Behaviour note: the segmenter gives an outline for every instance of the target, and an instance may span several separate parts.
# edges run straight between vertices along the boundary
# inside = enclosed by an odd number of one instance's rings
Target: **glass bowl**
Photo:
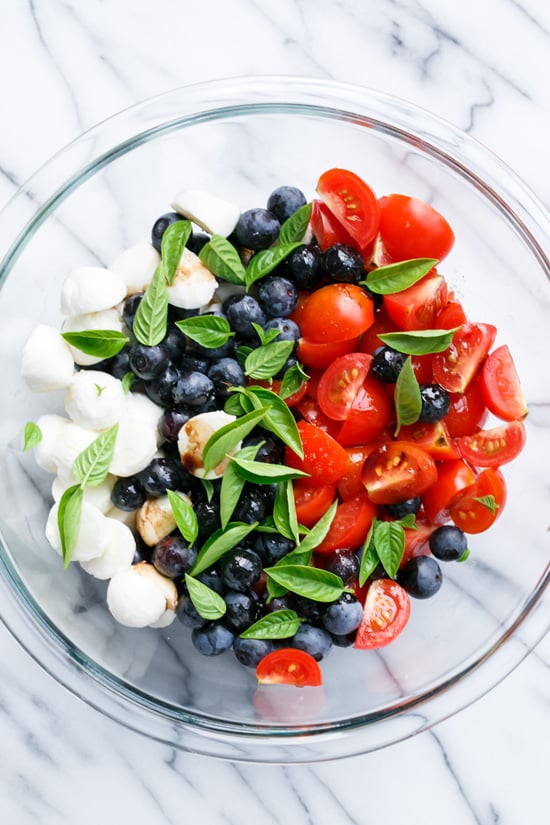
[[[232,759],[272,762],[314,761],[370,751],[418,733],[482,696],[523,660],[548,629],[549,530],[550,379],[542,361],[550,349],[550,299],[547,213],[526,186],[488,150],[447,123],[403,101],[367,89],[308,79],[257,78],[212,82],[179,89],[129,109],[89,131],[53,158],[23,187],[0,216],[1,257],[0,330],[3,376],[0,448],[0,602],[3,621],[28,652],[62,684],[107,715],[132,728],[183,749]],[[206,660],[192,648],[188,631],[177,622],[163,630],[132,630],[116,624],[105,607],[105,586],[72,564],[66,573],[43,537],[52,483],[21,450],[23,424],[44,412],[62,410],[62,394],[32,395],[20,377],[20,349],[37,322],[60,325],[59,296],[62,279],[75,265],[106,264],[135,241],[147,238],[154,219],[169,208],[171,197],[182,188],[200,188],[239,203],[243,209],[262,204],[277,185],[296,184],[311,197],[319,174],[332,166],[352,169],[381,194],[400,191],[428,201],[449,219],[458,240],[442,269],[472,318],[498,326],[497,344],[507,343],[513,352],[529,406],[526,449],[505,471],[510,495],[506,510],[488,533],[471,537],[468,563],[444,565],[444,586],[435,599],[414,602],[409,626],[391,646],[372,652],[335,648],[323,665],[324,689],[268,688],[257,694],[254,672],[239,665],[231,654]]]

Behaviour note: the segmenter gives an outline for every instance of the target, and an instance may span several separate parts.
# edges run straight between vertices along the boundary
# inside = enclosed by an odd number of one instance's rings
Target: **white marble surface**
[[[0,86],[0,204],[55,151],[90,125],[141,99],[185,83],[217,77],[269,73],[312,75],[359,83],[402,96],[445,117],[487,144],[520,174],[543,200],[550,201],[550,177],[546,173],[550,107],[549,69],[550,7],[546,0],[463,0],[458,4],[437,0],[240,0],[205,0],[193,5],[183,0],[157,0],[156,4],[124,0],[19,0],[0,7],[0,54],[3,82]],[[42,672],[0,625],[0,821],[9,825],[86,825],[99,822],[236,824],[259,823],[327,824],[405,822],[409,825],[535,824],[548,822],[548,768],[550,758],[550,637],[503,683],[475,705],[427,733],[377,753],[326,765],[285,767],[239,766],[182,753],[123,729],[80,702]]]

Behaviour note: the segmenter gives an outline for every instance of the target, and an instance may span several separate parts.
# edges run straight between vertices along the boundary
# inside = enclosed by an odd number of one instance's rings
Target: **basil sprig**
[[[359,583],[362,587],[380,562],[389,577],[395,580],[403,557],[405,546],[405,529],[417,529],[415,520],[405,516],[402,520],[380,521],[374,518],[365,541],[359,572]]]
[[[478,497],[474,497],[473,500],[477,502],[487,509],[493,516],[499,508],[495,498],[492,494],[491,494]]]
[[[394,434],[397,436],[402,426],[416,423],[420,418],[422,410],[422,401],[420,387],[412,365],[411,357],[409,356],[406,360],[398,376],[395,387],[395,394],[394,398],[397,420],[397,426]]]
[[[129,392],[137,376],[132,372],[128,371],[130,372],[125,373],[121,380],[122,388],[125,394]]]
[[[302,621],[294,610],[286,609],[284,610],[278,610],[264,616],[240,634],[240,638],[257,639],[281,639],[293,637],[299,628]]]
[[[461,327],[457,327],[449,330],[430,329],[406,332],[398,332],[386,333],[378,335],[379,339],[389,346],[396,350],[405,354],[414,355],[434,354],[443,351],[448,348],[452,341],[454,335]]]
[[[192,232],[192,227],[190,221],[186,220],[179,220],[168,226],[163,234],[161,244],[161,256],[166,280],[168,284],[171,284],[178,268],[184,248]]]
[[[322,542],[328,533],[337,511],[337,502],[334,502],[324,515],[320,518],[301,542],[296,549],[301,552],[306,553],[315,550]]]
[[[248,481],[257,484],[269,484],[283,481],[287,481],[298,478],[308,477],[310,475],[302,471],[291,468],[285,465],[248,460],[238,456],[229,456],[230,461],[236,468],[238,473]]]
[[[301,207],[284,221],[279,232],[278,243],[282,245],[286,245],[296,243],[302,243],[311,218],[312,210],[312,203],[307,203]]]
[[[284,243],[258,252],[252,257],[246,269],[245,276],[245,280],[246,288],[249,289],[254,283],[267,275],[274,269],[293,251],[301,245],[300,243]]]
[[[412,286],[420,280],[438,263],[437,259],[412,259],[376,268],[368,273],[366,280],[361,283],[367,286],[371,292],[383,295],[394,294],[402,291]]]
[[[248,524],[237,522],[227,524],[227,529],[219,529],[212,534],[203,546],[193,567],[189,575],[196,576],[216,563],[223,555],[236,546],[251,532],[257,527],[257,523]]]
[[[252,321],[252,326],[256,332],[262,346],[266,345],[270,343],[280,336],[280,331],[276,329],[265,330],[258,324]]]
[[[293,487],[292,481],[278,483],[274,503],[273,516],[274,524],[283,536],[298,543],[299,539],[299,532]]]
[[[77,484],[70,487],[65,490],[60,500],[58,509],[57,520],[60,536],[64,569],[67,569],[72,557],[78,538],[83,498],[83,490],[81,486]]]
[[[225,614],[227,607],[223,598],[215,591],[199,580],[185,573],[185,583],[191,600],[198,614],[203,618],[212,621],[220,618]]]
[[[33,448],[41,442],[43,435],[39,426],[34,422],[30,421],[25,424],[24,431],[24,437],[23,452]]]
[[[168,301],[166,286],[166,278],[164,266],[162,262],[157,268],[149,285],[142,299],[139,304],[134,318],[132,330],[138,342],[147,346],[154,346],[158,344],[164,339],[167,329]]]
[[[221,280],[238,285],[245,285],[245,270],[238,253],[235,248],[227,239],[222,236],[214,234],[211,238],[199,252],[199,258],[211,272]]]
[[[259,423],[265,416],[264,408],[260,408],[250,412],[240,418],[221,427],[208,440],[203,451],[203,462],[205,471],[208,472],[218,465]]]
[[[284,400],[298,392],[309,379],[310,377],[303,369],[300,363],[290,367],[285,371],[279,392],[279,396]]]
[[[295,341],[275,341],[254,349],[246,356],[244,367],[245,374],[249,377],[258,380],[262,380],[269,379],[276,375],[283,367],[295,348]]]
[[[257,386],[252,386],[245,388],[239,387],[233,388],[235,392],[239,393],[241,409],[248,412],[253,409],[264,409],[264,415],[261,427],[273,433],[295,452],[299,457],[303,458],[303,448],[300,435],[294,418],[290,410],[283,400],[274,392],[265,388]]]
[[[176,322],[177,328],[190,339],[204,347],[209,348],[215,348],[223,346],[235,334],[231,329],[230,325],[226,318],[214,315],[199,315]]]
[[[336,600],[344,592],[345,588],[340,577],[328,571],[306,565],[292,564],[286,564],[265,568],[267,575],[277,583],[294,593],[319,602],[328,603]]]
[[[237,505],[246,481],[244,477],[240,475],[236,467],[233,463],[229,463],[223,475],[220,490],[220,519],[222,528],[226,527]],[[253,460],[256,456],[261,444],[255,444],[241,449],[236,455],[236,457]]]
[[[130,339],[122,333],[116,330],[89,330],[78,332],[62,332],[61,335],[67,343],[84,353],[91,356],[103,359],[111,358],[123,349]]]
[[[176,521],[176,524],[180,532],[187,542],[191,545],[196,541],[199,530],[198,520],[194,510],[190,503],[184,499],[176,492],[172,490],[167,490],[167,494],[172,512]]]

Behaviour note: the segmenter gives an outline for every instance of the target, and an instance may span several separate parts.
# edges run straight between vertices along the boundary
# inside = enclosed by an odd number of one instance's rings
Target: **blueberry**
[[[173,305],[169,304],[168,309],[168,323],[174,323],[192,317],[199,315],[199,308],[189,309],[180,308]]]
[[[178,620],[185,626],[194,629],[204,629],[210,622],[199,615],[189,595],[183,594],[178,602],[176,613]]]
[[[166,336],[161,343],[166,349],[170,358],[176,360],[180,358],[186,349],[186,340],[182,332],[173,324],[169,324],[168,327]]]
[[[282,442],[274,437],[266,431],[260,428],[256,428],[242,440],[243,447],[262,444],[255,456],[255,460],[267,463],[282,464],[284,457],[284,450]]]
[[[279,317],[270,319],[265,326],[265,331],[277,330],[279,334],[275,341],[297,341],[300,337],[301,333],[297,324],[293,321],[287,318]]]
[[[192,642],[195,647],[202,655],[209,656],[213,656],[220,655],[231,647],[234,639],[234,635],[230,630],[220,623],[214,623],[203,629],[195,629],[192,633]]]
[[[348,634],[341,635],[337,634],[331,633],[331,638],[335,646],[342,647],[348,647],[353,645],[355,641],[357,634],[356,630]]]
[[[321,624],[321,604],[314,600],[301,596],[295,596],[294,600],[295,602],[295,608],[300,617],[306,619],[311,624]]]
[[[440,567],[436,560],[429,556],[418,556],[410,559],[399,571],[397,577],[398,583],[412,596],[416,598],[423,599],[434,596],[440,589],[442,582],[442,576]]]
[[[334,554],[330,559],[326,567],[328,571],[338,576],[343,580],[344,584],[347,584],[357,577],[359,570],[359,562],[358,558],[354,552],[350,550],[336,550]]]
[[[172,362],[168,362],[164,369],[157,375],[153,378],[145,382],[144,388],[147,395],[152,401],[160,406],[165,407],[173,404],[173,391],[181,377],[181,372]]]
[[[128,373],[131,372],[131,368],[129,360],[130,346],[126,346],[121,350],[108,360],[110,373],[116,378],[121,379]],[[97,364],[94,368],[95,369],[99,368]]]
[[[256,338],[256,333],[251,323],[256,323],[263,327],[265,326],[267,319],[265,314],[258,302],[250,295],[236,296],[237,300],[233,301],[227,308],[227,318],[232,328],[243,335],[252,338]]]
[[[146,493],[150,496],[158,497],[164,495],[168,489],[175,490],[179,489],[181,477],[181,467],[169,458],[154,458],[150,463],[139,475],[141,483]]]
[[[182,216],[174,212],[170,212],[162,215],[157,219],[153,226],[151,234],[151,242],[154,248],[160,253],[161,249],[162,238],[167,228],[174,223],[175,223],[184,219]]]
[[[219,571],[215,569],[212,569],[199,574],[196,578],[208,587],[220,595],[223,595],[225,591],[225,587]]]
[[[320,284],[323,274],[321,268],[321,252],[318,246],[301,245],[288,255],[284,262],[284,266],[285,274],[291,279],[298,289],[309,291],[316,289]]]
[[[415,497],[390,505],[385,505],[385,509],[390,516],[395,519],[401,519],[410,514],[416,514],[422,505],[422,497]]]
[[[274,243],[278,236],[280,228],[280,224],[274,214],[266,209],[258,208],[248,210],[241,214],[234,231],[234,235],[238,243],[242,247],[256,251],[265,249],[269,247]]]
[[[298,366],[299,362],[296,356],[292,355],[285,361],[283,366],[280,370],[274,377],[280,380],[284,377],[285,374],[290,368]]]
[[[311,625],[306,623],[302,623],[299,629],[291,641],[291,646],[302,650],[312,656],[316,661],[320,661],[328,655],[332,646],[332,640],[330,635],[325,629]]]
[[[340,636],[349,634],[358,628],[362,620],[363,610],[361,603],[355,596],[350,593],[344,592],[336,601],[326,606],[322,614],[322,621],[324,628],[332,634],[336,634]]]
[[[186,244],[187,248],[195,254],[198,255],[203,247],[209,242],[210,236],[203,232],[197,231],[193,231],[191,235]]]
[[[141,482],[139,475],[135,475],[117,479],[111,492],[111,500],[114,506],[121,510],[129,512],[133,511],[140,507],[145,503],[146,497],[146,493]]]
[[[212,381],[215,393],[219,400],[226,400],[229,396],[229,387],[236,386],[246,386],[246,378],[242,367],[236,359],[225,357],[213,363],[208,371],[208,377]]]
[[[170,578],[175,578],[183,576],[187,572],[189,572],[195,563],[197,556],[197,550],[189,545],[181,536],[167,536],[155,545],[153,549],[152,560],[153,564],[159,573]]]
[[[403,367],[407,357],[406,355],[395,350],[388,346],[381,346],[374,351],[371,367],[371,371],[378,380],[384,383],[395,383]]]
[[[334,244],[323,252],[321,258],[321,266],[322,272],[334,282],[342,282],[355,284],[364,279],[365,275],[363,257],[359,251],[350,246],[342,244]]]
[[[244,547],[237,547],[227,554],[222,558],[220,571],[223,580],[228,587],[235,590],[242,591],[248,590],[260,579],[262,572],[262,563],[260,558],[257,553]]]
[[[224,597],[227,609],[223,619],[224,623],[232,630],[239,633],[245,630],[253,624],[260,616],[261,611],[259,598],[254,591],[243,592],[234,590],[229,590]]]
[[[195,413],[193,409],[184,405],[175,405],[166,409],[160,418],[158,428],[162,437],[168,441],[173,443],[177,442],[179,432],[181,428]]]
[[[173,403],[178,404],[187,404],[191,406],[203,405],[212,397],[214,390],[213,382],[207,376],[202,373],[194,371],[182,374],[174,386],[172,392]]]
[[[203,500],[198,501],[194,507],[199,526],[199,539],[204,540],[221,527],[219,502],[213,498],[210,502]]]
[[[268,613],[282,610],[295,609],[295,604],[294,597],[292,593],[289,592],[282,596],[274,598],[264,605],[264,612]]]
[[[432,383],[430,384],[424,384],[420,385],[420,391],[422,402],[422,409],[419,421],[434,423],[444,418],[450,410],[451,400],[448,392],[438,384]]]
[[[197,355],[186,352],[180,362],[180,368],[183,373],[192,372],[199,372],[206,375],[211,367],[211,362],[207,359]]]
[[[143,297],[143,293],[137,293],[132,295],[125,301],[122,312],[122,319],[130,331],[132,332],[135,315]]]
[[[455,526],[448,525],[437,528],[431,535],[429,541],[430,550],[437,559],[444,561],[454,561],[461,557],[467,549],[467,538],[463,531]]]
[[[270,566],[274,565],[282,558],[295,548],[295,542],[285,537],[278,533],[259,533],[254,543],[253,547],[260,557],[265,566]]]
[[[297,188],[292,186],[285,185],[277,188],[270,195],[267,202],[267,209],[274,214],[280,223],[282,223],[299,209],[307,203],[306,198],[302,191]]]
[[[265,493],[259,485],[255,485],[247,482],[244,487],[232,517],[233,520],[251,524],[255,522],[262,522],[267,516],[268,503],[265,497]]]
[[[218,347],[213,348],[205,347],[187,338],[187,352],[192,355],[211,364],[211,362],[215,361],[224,357],[230,357],[234,355],[235,351],[235,342],[232,336],[226,343]]]
[[[168,351],[161,345],[149,346],[137,343],[131,347],[129,355],[129,361],[132,371],[140,378],[146,381],[151,379],[160,374],[166,367],[169,360]]]
[[[259,288],[259,304],[268,317],[287,317],[296,308],[298,301],[298,293],[296,287],[290,280],[279,275],[271,275],[260,281]]]
[[[263,658],[275,649],[274,643],[270,640],[250,639],[244,639],[236,636],[233,643],[233,650],[237,659],[242,665],[255,668]]]

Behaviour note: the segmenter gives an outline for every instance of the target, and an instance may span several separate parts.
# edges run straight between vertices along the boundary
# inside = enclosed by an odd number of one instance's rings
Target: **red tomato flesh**
[[[433,361],[433,373],[434,381],[450,392],[457,393],[464,393],[468,388],[488,354],[496,336],[497,329],[489,324],[468,324],[463,325],[455,334],[451,344],[446,350],[435,355]]]
[[[316,343],[303,338],[299,339],[297,350],[297,355],[300,361],[307,367],[320,369],[324,369],[330,365],[335,359],[350,353],[354,350],[358,340],[357,336],[353,338],[345,340],[328,343]]]
[[[345,420],[342,425],[338,435],[338,442],[344,446],[352,446],[372,442],[382,434],[392,417],[392,407],[384,386],[374,379],[366,378],[359,389]]]
[[[404,629],[410,616],[410,600],[406,591],[396,582],[390,579],[378,579],[371,583],[366,595],[362,620],[357,632],[355,647],[359,649],[375,649],[385,646],[394,640]]]
[[[313,526],[325,513],[329,508],[335,499],[336,495],[336,489],[334,485],[315,485],[309,484],[307,480],[299,479],[294,481],[294,493],[297,519],[299,523],[309,528]]]
[[[345,420],[355,400],[357,393],[368,373],[372,362],[372,356],[362,353],[352,353],[339,358],[330,365],[324,373],[318,385],[317,396],[319,404],[322,410],[328,417],[338,420]]]
[[[408,331],[434,328],[437,313],[447,304],[448,289],[445,279],[440,275],[428,273],[425,277],[409,288],[391,295],[383,295],[384,307],[387,313],[399,329]]]
[[[319,428],[334,438],[336,438],[340,428],[340,422],[334,420],[325,415],[321,409],[318,403],[314,398],[306,397],[297,404],[297,410],[304,420],[313,425]]]
[[[518,375],[510,352],[507,346],[501,346],[488,356],[481,374],[481,387],[485,402],[490,411],[501,419],[508,421],[523,419],[527,414],[527,406],[521,389]]]
[[[373,241],[378,231],[380,219],[380,207],[376,196],[367,184],[354,173],[343,169],[331,169],[321,175],[317,185],[317,191],[332,213],[361,248],[365,247]]]
[[[400,194],[391,194],[380,199],[380,233],[385,249],[394,261],[422,258],[434,258],[440,261],[447,256],[454,243],[454,233],[444,217],[428,204],[418,199]]]
[[[321,249],[323,251],[335,244],[339,243],[355,247],[355,242],[346,230],[333,214],[323,201],[315,199],[312,202],[312,213],[310,223],[313,234],[318,242]]]
[[[452,441],[444,421],[440,421],[433,423],[420,422],[410,425],[402,426],[399,434],[401,439],[414,442],[425,449],[436,461],[442,461],[460,458],[459,453]]]
[[[256,675],[259,684],[286,684],[300,687],[309,686],[320,686],[322,682],[322,675],[318,664],[312,656],[304,651],[293,648],[281,648],[268,654],[257,664]]]
[[[453,329],[462,325],[468,322],[468,319],[460,302],[456,301],[450,301],[437,315],[435,321],[435,328],[440,329]]]
[[[331,554],[337,549],[350,549],[355,550],[363,544],[368,534],[372,521],[376,514],[376,508],[363,492],[360,496],[347,500],[338,505],[334,519],[325,538],[321,544],[315,548],[315,553],[321,555]]]
[[[427,518],[431,523],[439,525],[449,520],[449,508],[456,495],[474,483],[475,475],[471,467],[461,459],[442,462],[437,469],[437,481],[423,493],[423,506]]]
[[[412,442],[402,441],[394,441],[385,444],[373,451],[366,460],[363,470],[363,481],[370,500],[376,504],[394,504],[421,495],[437,480],[437,472],[434,460],[425,450]]]
[[[506,502],[507,494],[505,480],[499,470],[489,468],[482,471],[473,484],[471,485],[458,496],[450,508],[450,515],[455,525],[468,534],[475,534],[486,531],[501,514]]]
[[[310,483],[323,485],[334,484],[343,476],[347,468],[348,458],[346,451],[336,440],[317,427],[304,421],[300,421],[297,425],[302,441],[304,453],[303,460],[289,448],[286,449],[285,460],[286,465],[295,469],[302,470],[310,475]]]
[[[451,437],[455,438],[473,434],[485,423],[488,413],[479,379],[474,379],[464,394],[450,393],[451,408],[445,417],[445,423]]]
[[[304,338],[313,343],[330,343],[346,341],[363,333],[373,323],[374,317],[373,302],[362,288],[354,284],[336,283],[322,287],[313,293],[304,306],[301,319],[301,331]]]
[[[465,460],[477,467],[498,467],[515,459],[524,447],[526,436],[524,425],[519,421],[512,421],[507,424],[486,430],[482,430],[475,434],[462,437],[456,441],[458,449]]]

